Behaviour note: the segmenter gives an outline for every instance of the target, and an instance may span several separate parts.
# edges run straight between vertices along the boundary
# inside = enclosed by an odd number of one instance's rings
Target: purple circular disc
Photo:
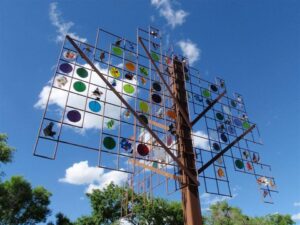
[[[73,70],[72,66],[68,63],[64,63],[60,65],[59,68],[63,73],[69,73]]]
[[[79,111],[75,110],[72,110],[67,113],[67,118],[72,122],[77,122],[81,120],[81,115]]]

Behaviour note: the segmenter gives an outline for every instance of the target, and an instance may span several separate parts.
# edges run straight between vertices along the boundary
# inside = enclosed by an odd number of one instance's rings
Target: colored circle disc
[[[86,90],[86,85],[84,83],[80,81],[76,81],[73,85],[73,88],[78,92],[82,92]]]
[[[209,97],[211,96],[210,91],[206,89],[204,89],[202,93],[204,97],[208,98]]]
[[[149,154],[149,148],[144,144],[139,144],[137,148],[137,152],[142,156],[145,156]]]
[[[60,65],[59,68],[63,73],[69,73],[73,70],[72,66],[68,63],[64,63]]]
[[[173,141],[172,135],[168,135],[167,138],[167,146],[171,146]]]
[[[78,68],[76,71],[76,72],[78,75],[79,76],[82,78],[86,78],[88,75],[88,71],[86,69],[82,68]]]
[[[144,67],[140,67],[139,69],[142,74],[146,76],[148,76],[148,70]]]
[[[236,118],[235,119],[234,117],[233,122],[236,126],[242,126],[242,123],[240,119]]]
[[[154,61],[159,61],[160,57],[154,52],[153,53],[152,51],[151,56]]]
[[[172,119],[174,119],[175,121],[176,117],[176,113],[175,112],[171,110],[167,110],[166,115]]]
[[[141,111],[145,113],[147,113],[149,109],[149,107],[147,103],[142,101],[141,101],[139,105]]]
[[[156,94],[152,94],[152,101],[156,103],[161,103],[162,100],[160,96]]]
[[[139,119],[144,120],[142,121],[146,124],[148,124],[148,118],[144,115],[142,114],[138,116],[141,118]]]
[[[244,164],[241,160],[237,159],[236,161],[235,159],[235,164],[238,169],[243,169],[244,168]]]
[[[116,144],[115,140],[111,137],[105,137],[103,140],[103,144],[105,148],[110,149],[111,149],[115,148]]]
[[[156,91],[161,91],[161,86],[158,82],[154,82],[152,85],[152,88]]]
[[[125,84],[123,87],[124,92],[128,93],[129,94],[135,93],[134,92],[135,90],[133,86],[129,84]]]
[[[99,102],[95,101],[90,101],[89,103],[89,107],[91,111],[95,112],[99,112],[101,110],[101,106]]]
[[[221,169],[223,168],[219,168],[217,171],[219,177],[224,177],[225,174],[223,170]]]
[[[249,122],[245,121],[242,123],[243,128],[245,129],[249,129],[250,127],[250,126]]]
[[[214,150],[219,151],[220,149],[220,145],[217,143],[213,143],[213,145],[212,145]]]
[[[235,100],[231,100],[231,105],[232,107],[236,107],[237,105],[236,101]]]
[[[218,87],[216,85],[212,84],[211,83],[210,88],[211,90],[215,92],[219,91],[218,90]]]
[[[75,110],[72,110],[67,113],[67,117],[70,121],[75,123],[76,122],[80,121],[81,119],[81,115],[79,111]]]
[[[228,140],[227,136],[223,133],[220,135],[220,137],[223,142],[227,142]]]
[[[63,53],[64,58],[70,60],[74,60],[76,58],[77,54],[74,52],[68,50]]]
[[[117,47],[113,47],[112,50],[115,55],[121,56],[123,52],[121,48]]]
[[[114,67],[113,66],[110,70],[111,75],[115,78],[116,78],[120,77],[120,73],[118,69]]]
[[[223,120],[224,118],[223,114],[221,113],[216,113],[216,118],[219,120]]]
[[[126,69],[130,71],[135,71],[135,65],[133,63],[127,62],[125,65]]]

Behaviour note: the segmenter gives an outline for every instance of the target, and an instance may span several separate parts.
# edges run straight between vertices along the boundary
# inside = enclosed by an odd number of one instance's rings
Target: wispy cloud
[[[160,16],[164,17],[167,21],[168,25],[169,25],[173,28],[174,28],[179,25],[182,25],[185,21],[189,13],[181,9],[175,10],[174,10],[170,0],[151,0],[151,4],[156,7],[159,11]]]
[[[57,36],[56,37],[56,42],[62,42],[67,34],[74,38],[83,42],[86,42],[87,40],[86,38],[82,38],[80,37],[75,33],[70,31],[70,30],[74,25],[73,21],[65,22],[62,17],[62,13],[58,10],[57,6],[57,2],[54,2],[50,4],[49,15],[52,25],[56,27]]]
[[[296,220],[294,221],[299,220],[300,220],[300,213],[296,213],[298,214],[293,214],[292,216],[292,220]]]
[[[296,207],[300,207],[300,202],[294,202],[293,206],[294,205]]]
[[[194,147],[203,149],[207,150],[211,150],[210,149],[208,138],[208,135],[203,131],[200,130],[193,132],[192,136],[194,145]]]
[[[125,182],[126,182],[128,175],[125,173],[117,171],[111,171],[106,173],[105,174],[104,169],[97,167],[91,167],[88,165],[88,161],[80,161],[82,162],[75,163],[70,167],[66,169],[64,178],[60,178],[59,181],[60,182],[76,185],[87,185],[86,192],[87,193],[91,193],[93,190],[98,189],[100,190],[104,188],[109,184],[112,182],[117,185],[121,185]]]
[[[186,40],[180,40],[177,44],[180,48],[184,56],[188,58],[189,62],[190,65],[194,64],[196,61],[200,59],[200,55],[201,51],[197,46],[198,45],[194,43],[190,40],[188,39]]]

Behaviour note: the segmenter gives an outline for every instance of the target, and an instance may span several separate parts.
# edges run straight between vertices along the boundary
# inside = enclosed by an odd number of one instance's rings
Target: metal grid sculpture
[[[60,145],[69,145],[92,150],[98,155],[98,167],[129,173],[128,185],[133,192],[143,194],[148,198],[159,192],[164,185],[170,194],[180,189],[187,200],[191,194],[198,195],[198,177],[208,193],[231,196],[228,174],[228,165],[234,165],[234,170],[254,175],[265,202],[272,203],[271,193],[276,192],[275,179],[265,172],[271,167],[260,162],[260,153],[255,150],[261,143],[258,128],[249,120],[242,96],[236,93],[232,98],[227,95],[225,81],[219,78],[213,83],[203,80],[198,70],[188,66],[188,59],[163,51],[160,30],[150,26],[147,30],[138,28],[136,43],[101,29],[98,31],[95,45],[84,43],[67,36],[60,55],[43,116],[34,150],[34,155],[50,159],[55,159]],[[80,139],[75,139],[69,132],[85,132],[93,130],[92,137],[98,141],[81,143]],[[124,201],[126,207],[133,202],[132,195],[126,193]],[[48,143],[52,143],[52,151],[47,150]],[[195,224],[192,219],[187,219],[187,224]],[[198,212],[191,214],[195,222]],[[200,199],[197,195],[193,205]],[[184,210],[189,211],[189,206],[184,206]],[[53,100],[59,96],[59,101]],[[130,210],[124,214],[131,214]]]

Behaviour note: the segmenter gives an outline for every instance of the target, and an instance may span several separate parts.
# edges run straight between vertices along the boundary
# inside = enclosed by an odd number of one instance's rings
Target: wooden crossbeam
[[[147,165],[136,160],[132,159],[130,159],[129,162],[135,165],[142,167],[146,169],[148,169],[156,173],[164,176],[168,178],[175,179],[180,181],[181,179],[181,177],[164,171],[149,165]]]

